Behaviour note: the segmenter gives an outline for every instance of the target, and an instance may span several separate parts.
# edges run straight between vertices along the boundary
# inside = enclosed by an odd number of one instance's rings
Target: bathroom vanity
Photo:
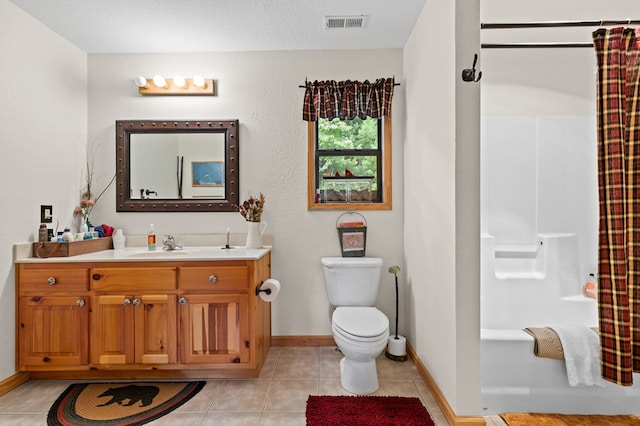
[[[271,336],[271,313],[269,304],[256,295],[256,288],[270,277],[270,249],[223,249],[219,247],[190,247],[180,251],[149,251],[136,247],[122,250],[108,250],[70,257],[42,259],[16,255],[16,370],[30,372],[31,378],[168,378],[177,377],[222,378],[257,377],[269,351]]]

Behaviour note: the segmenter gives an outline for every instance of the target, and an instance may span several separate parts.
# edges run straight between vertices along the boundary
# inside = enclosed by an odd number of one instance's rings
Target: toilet
[[[379,388],[375,360],[385,348],[389,334],[389,321],[385,314],[373,306],[376,301],[383,259],[367,257],[325,257],[321,259],[326,290],[329,302],[335,309],[332,315],[332,331],[335,342],[345,357],[340,361],[341,384],[344,389],[353,394],[364,395],[374,393]]]

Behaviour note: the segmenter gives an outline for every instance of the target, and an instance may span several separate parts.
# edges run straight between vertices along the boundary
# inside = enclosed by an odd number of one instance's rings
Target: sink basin
[[[172,257],[190,254],[194,251],[190,249],[188,250],[184,249],[180,250],[166,250],[168,251],[161,250],[151,251],[143,249],[139,249],[141,250],[136,250],[130,253],[126,253],[126,257],[143,257],[147,258],[152,257]]]
[[[226,249],[221,246],[190,246],[180,250],[166,250],[158,249],[155,251],[149,251],[144,247],[131,247],[120,251],[114,250],[113,255],[114,259],[125,259],[138,261],[149,260],[167,260],[165,261],[178,260],[182,261],[191,260],[235,259],[249,259],[258,258],[264,255],[264,249],[248,249],[244,247],[235,247],[232,249]]]

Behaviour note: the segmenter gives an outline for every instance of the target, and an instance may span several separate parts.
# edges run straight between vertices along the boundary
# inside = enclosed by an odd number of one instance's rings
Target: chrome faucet
[[[164,240],[163,241],[163,250],[167,251],[176,250],[182,250],[183,247],[178,245],[177,244],[173,236],[171,235],[165,235],[166,239]]]

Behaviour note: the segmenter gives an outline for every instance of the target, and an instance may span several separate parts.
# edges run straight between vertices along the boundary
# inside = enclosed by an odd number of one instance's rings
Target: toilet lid
[[[348,335],[366,338],[377,337],[387,332],[389,324],[388,319],[381,311],[374,307],[337,307],[333,314],[333,324]]]

